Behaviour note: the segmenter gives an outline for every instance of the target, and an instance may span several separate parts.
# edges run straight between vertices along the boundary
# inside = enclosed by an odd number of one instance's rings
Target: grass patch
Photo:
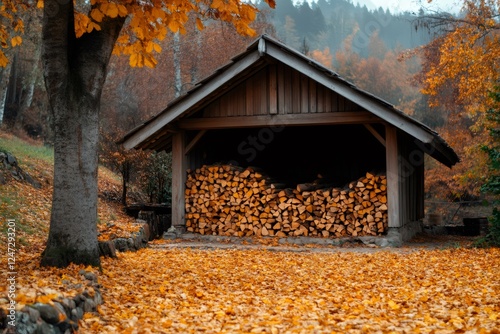
[[[14,155],[18,160],[19,164],[32,165],[29,161],[34,159],[41,160],[48,163],[53,163],[54,157],[53,148],[45,146],[41,144],[34,145],[27,142],[21,139],[11,135],[0,133],[0,151],[8,152]]]
[[[19,242],[23,244],[23,240],[39,233],[44,234],[47,230],[46,220],[47,216],[46,212],[50,209],[50,203],[45,199],[50,197],[49,191],[52,190],[47,188],[47,183],[43,182],[51,174],[50,167],[52,166],[54,157],[52,148],[44,146],[37,142],[26,141],[11,134],[0,131],[0,152],[7,152],[15,156],[18,161],[19,166],[33,177],[43,183],[42,189],[36,189],[25,182],[20,182],[7,178],[8,181],[6,185],[0,186],[0,216],[2,219],[0,229],[3,238],[7,230],[6,219],[14,219],[16,222],[16,227],[17,237],[20,238]],[[7,171],[5,175],[10,175]]]
[[[20,206],[19,203],[18,196],[15,192],[10,189],[6,187],[2,187],[0,190],[0,217],[4,217],[0,229],[3,236],[7,230],[7,219],[12,219],[19,220],[19,210]]]

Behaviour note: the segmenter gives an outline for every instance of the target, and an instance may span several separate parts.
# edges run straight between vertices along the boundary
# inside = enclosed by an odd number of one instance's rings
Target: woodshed
[[[315,61],[264,34],[251,44],[246,51],[234,57],[228,64],[200,82],[184,95],[171,102],[166,109],[123,137],[124,148],[172,152],[172,224],[177,228],[207,234],[248,235],[316,235],[325,237],[395,233],[404,241],[419,230],[424,213],[424,154],[428,155],[450,168],[460,160],[455,152],[435,131],[398,110],[391,104],[357,87]]]

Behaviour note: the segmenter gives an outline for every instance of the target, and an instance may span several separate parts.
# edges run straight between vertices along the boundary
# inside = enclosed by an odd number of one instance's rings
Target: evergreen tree
[[[495,196],[494,207],[492,215],[489,219],[490,224],[488,234],[484,237],[479,239],[475,244],[482,247],[495,246],[500,246],[500,209],[498,206],[500,203],[499,199],[500,191],[500,86],[496,86],[496,91],[491,93],[491,96],[497,103],[495,107],[487,111],[487,119],[489,123],[489,133],[491,140],[490,144],[483,146],[483,150],[488,154],[489,159],[488,163],[489,167],[489,174],[486,182],[481,189],[484,192],[493,194]]]

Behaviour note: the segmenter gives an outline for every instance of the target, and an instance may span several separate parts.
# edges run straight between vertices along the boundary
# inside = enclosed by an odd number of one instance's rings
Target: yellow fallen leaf
[[[57,298],[59,296],[56,294],[48,294],[50,295],[37,296],[36,298],[36,302],[41,303],[45,303],[43,304],[50,303],[51,303],[53,299]]]
[[[400,308],[400,306],[392,300],[391,299],[388,303],[389,307],[394,310],[396,310]]]

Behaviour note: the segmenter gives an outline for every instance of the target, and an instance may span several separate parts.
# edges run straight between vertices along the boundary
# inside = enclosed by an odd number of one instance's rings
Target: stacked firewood
[[[188,172],[185,197],[186,205],[186,225],[189,232],[214,235],[235,236],[308,236],[333,237],[371,235],[379,235],[386,230],[388,221],[387,214],[386,177],[369,173],[344,188],[321,188],[321,185],[307,184],[297,185],[296,189],[285,188],[273,182],[260,172],[250,167],[245,169],[230,165],[212,165],[199,168]]]

